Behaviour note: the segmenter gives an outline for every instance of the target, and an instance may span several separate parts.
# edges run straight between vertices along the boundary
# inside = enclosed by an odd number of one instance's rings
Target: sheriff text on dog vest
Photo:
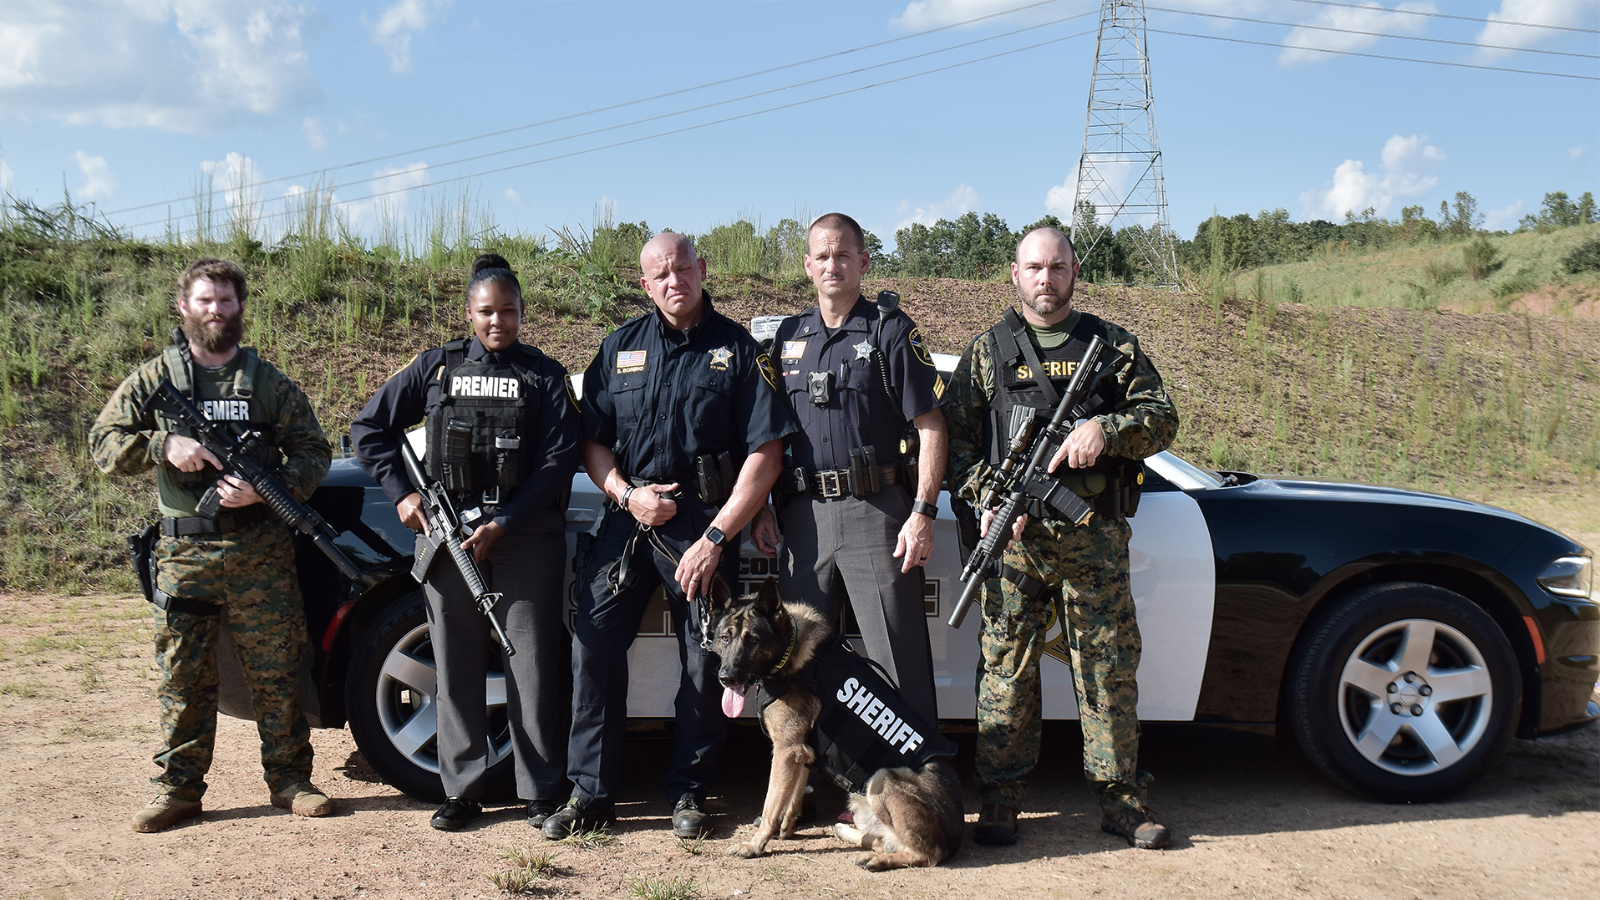
[[[843,703],[860,717],[864,722],[903,754],[910,754],[920,746],[924,739],[922,735],[914,729],[870,691],[860,685],[856,678],[850,676],[842,685],[835,698]]]

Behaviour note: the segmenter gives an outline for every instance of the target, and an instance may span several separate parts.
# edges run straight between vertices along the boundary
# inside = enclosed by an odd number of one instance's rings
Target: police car
[[[1491,768],[1509,740],[1569,730],[1599,719],[1600,609],[1592,593],[1592,553],[1560,533],[1501,509],[1436,495],[1372,486],[1208,470],[1164,452],[1148,460],[1143,500],[1132,523],[1131,578],[1144,643],[1139,676],[1141,719],[1287,728],[1323,773],[1348,788],[1385,801],[1433,798],[1458,790]],[[311,637],[303,704],[316,727],[350,727],[366,759],[388,783],[419,799],[442,799],[435,745],[435,672],[421,590],[408,573],[414,535],[399,522],[393,506],[351,458],[338,459],[310,503],[343,535],[337,541],[352,559],[383,576],[378,585],[358,592],[307,542],[297,555]],[[944,623],[960,591],[958,553],[945,551],[928,563],[925,597],[941,718],[972,719],[979,615],[953,630]],[[665,595],[657,591],[630,652],[630,717],[670,719],[679,663]],[[1076,719],[1070,668],[1058,625],[1054,623],[1042,671],[1046,718]],[[512,780],[504,677],[491,671],[488,686],[490,759]],[[598,527],[605,499],[582,472],[575,477],[567,521],[569,544]],[[227,641],[222,641],[222,709],[249,718],[250,702]],[[747,587],[776,572],[747,542],[740,567]],[[946,549],[957,547],[947,496],[942,496],[935,540]],[[936,363],[948,374],[957,359],[936,353]],[[573,571],[565,570],[571,628]]]

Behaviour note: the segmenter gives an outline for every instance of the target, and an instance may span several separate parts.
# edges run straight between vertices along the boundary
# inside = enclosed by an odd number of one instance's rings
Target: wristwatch
[[[713,544],[719,547],[726,547],[732,540],[714,525],[705,530],[703,537]]]
[[[923,501],[919,499],[913,501],[912,508],[912,512],[922,514],[927,516],[931,519],[937,519],[938,513],[938,507],[934,504]]]

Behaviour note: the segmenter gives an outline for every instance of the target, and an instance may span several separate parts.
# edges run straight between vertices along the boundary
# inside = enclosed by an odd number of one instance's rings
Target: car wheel
[[[346,705],[351,732],[364,757],[387,783],[418,799],[436,802],[444,800],[437,750],[437,715],[436,672],[423,591],[417,590],[398,599],[365,630],[352,657],[346,685]],[[506,683],[497,647],[486,647],[490,670],[487,674],[487,699],[489,764],[488,798],[506,794],[514,782],[512,751],[506,708]]]
[[[1522,686],[1512,647],[1488,613],[1459,594],[1432,585],[1395,582],[1369,587],[1343,600],[1311,622],[1286,684],[1289,725],[1306,755],[1328,778],[1353,791],[1390,802],[1435,799],[1459,790],[1491,769],[1505,750],[1520,712]]]

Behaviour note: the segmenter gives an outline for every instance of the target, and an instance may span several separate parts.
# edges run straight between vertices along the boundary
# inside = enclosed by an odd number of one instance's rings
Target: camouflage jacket
[[[1164,389],[1160,374],[1140,348],[1136,337],[1119,326],[1106,321],[1108,341],[1128,358],[1113,374],[1122,398],[1114,412],[1094,417],[1106,433],[1106,454],[1129,459],[1143,459],[1168,448],[1174,440],[1179,423],[1177,411]],[[993,361],[997,346],[987,330],[971,340],[951,377],[943,408],[949,435],[949,467],[951,488],[970,503],[978,504],[981,483],[990,470],[984,432],[997,384]]]
[[[155,415],[145,411],[145,404],[167,373],[161,356],[141,364],[116,390],[88,432],[92,457],[99,470],[108,474],[136,475],[157,468],[161,511],[165,516],[193,516],[196,497],[175,484],[168,473],[175,471],[166,461],[161,451],[169,432],[163,430]],[[283,452],[284,461],[278,475],[297,500],[306,500],[326,476],[333,454],[308,398],[291,379],[262,359],[255,384],[270,387],[275,393],[277,416],[262,432],[267,442]]]

